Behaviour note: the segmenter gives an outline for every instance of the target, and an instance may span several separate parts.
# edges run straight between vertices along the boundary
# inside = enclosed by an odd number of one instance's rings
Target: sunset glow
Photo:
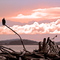
[[[37,37],[34,37],[34,35],[37,36],[37,35],[40,36],[42,35],[42,37],[38,37],[40,38],[42,38],[44,35],[44,37],[51,36],[54,34],[55,35],[56,34],[57,35],[58,34],[59,36],[60,32],[60,0],[3,0],[5,1],[1,0],[0,3],[0,36],[2,35],[3,38],[3,35],[11,35],[9,36],[13,35],[12,38],[13,38],[15,34],[5,26],[2,26],[2,19],[5,18],[6,20],[6,25],[7,25],[14,30],[19,34],[21,34],[24,39],[25,36],[25,39],[27,34],[29,36],[26,38],[37,39],[39,38]],[[3,39],[1,37],[0,38]],[[33,35],[33,38],[32,36]]]
[[[18,15],[14,17],[10,17],[11,20],[13,21],[20,22],[25,23],[23,22],[27,23],[33,20],[33,21],[37,21],[48,20],[53,20],[60,19],[60,13],[59,15],[60,11],[60,7],[54,7],[50,8],[39,9],[31,10],[34,12],[29,15],[18,14]],[[14,19],[15,19],[15,20],[14,21]]]
[[[38,22],[34,22],[34,23],[30,25],[26,25],[22,26],[16,25],[12,26],[11,28],[17,32],[17,33],[22,34],[60,34],[60,19],[57,20],[57,21],[49,23],[43,23],[39,24]],[[0,34],[15,34],[7,28],[5,27],[0,27]]]
[[[46,18],[51,19],[53,18],[49,18],[50,16],[54,17],[59,18],[60,17],[59,12],[60,14],[60,7],[52,7],[54,8],[50,8],[38,9],[32,11],[34,12],[30,15],[27,15],[19,14],[15,17],[11,17],[14,18],[20,19],[24,19],[27,18],[25,19],[32,18],[30,19],[35,18]],[[56,16],[57,16],[58,17],[56,17]]]

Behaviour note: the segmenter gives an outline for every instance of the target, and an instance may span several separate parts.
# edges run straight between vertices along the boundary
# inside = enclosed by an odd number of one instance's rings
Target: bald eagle
[[[6,21],[5,22],[5,18],[2,19],[2,24],[5,25]]]

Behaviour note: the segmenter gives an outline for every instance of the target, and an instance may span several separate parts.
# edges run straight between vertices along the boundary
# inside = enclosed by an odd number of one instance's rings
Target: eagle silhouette
[[[5,25],[6,23],[5,18],[2,19],[2,24]]]

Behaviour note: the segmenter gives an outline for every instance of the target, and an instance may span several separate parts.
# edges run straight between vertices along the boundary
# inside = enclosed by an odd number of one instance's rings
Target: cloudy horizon
[[[11,28],[17,32],[17,33],[21,35],[23,39],[29,39],[37,41],[41,40],[45,37],[48,38],[46,37],[51,37],[52,39],[52,35],[54,38],[55,35],[59,35],[58,36],[55,40],[55,41],[59,41],[60,37],[59,38],[60,32],[60,13],[59,15],[60,11],[60,0],[52,0],[54,1],[50,0],[32,0],[34,1],[30,0],[21,0],[23,1],[17,0],[12,0],[14,1],[10,0],[4,0],[6,1],[0,0],[0,40],[5,40],[3,39],[7,40],[5,39],[11,39],[9,38],[14,39],[18,37],[14,37],[15,35],[12,31],[7,28],[8,27],[3,26],[1,22],[4,17],[6,20],[6,24]]]

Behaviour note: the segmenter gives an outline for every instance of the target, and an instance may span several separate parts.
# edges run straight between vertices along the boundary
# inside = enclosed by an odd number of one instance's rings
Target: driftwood
[[[0,56],[5,57],[5,60],[60,60],[60,49],[58,45],[53,41],[49,38],[51,37],[46,38],[48,39],[44,38],[43,41],[44,42],[39,42],[39,46],[38,50],[33,50],[33,52],[26,51],[18,52],[15,51],[10,48],[4,47],[5,46],[0,46],[0,52],[1,50],[0,55]]]
[[[46,59],[50,58],[48,59],[57,60],[59,59],[60,60],[60,50],[57,44],[53,41],[52,42],[49,36],[46,41],[46,38],[43,39],[42,48],[41,46],[41,51],[38,52],[42,55],[43,54],[45,55],[43,55]],[[40,49],[40,48],[39,47],[39,49]]]
[[[40,41],[39,44],[39,49],[37,50],[32,50],[34,51],[30,54],[28,53],[27,55],[26,52],[23,56],[23,60],[60,60],[60,51],[59,47],[55,42],[50,39],[50,37],[48,37],[46,41],[46,38],[44,38],[42,44]]]
[[[41,42],[39,42],[39,51],[41,51]]]

